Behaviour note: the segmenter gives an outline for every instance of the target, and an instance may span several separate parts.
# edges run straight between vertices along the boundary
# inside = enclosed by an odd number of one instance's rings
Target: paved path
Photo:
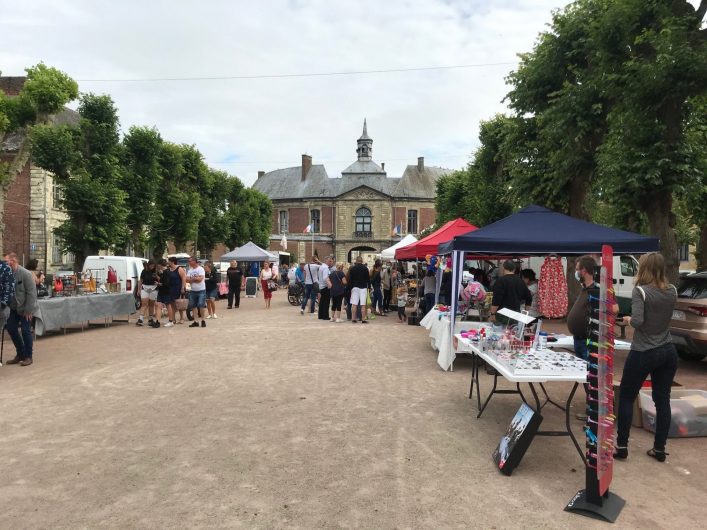
[[[262,300],[245,300],[239,310],[219,309],[221,318],[204,329],[150,329],[121,324],[39,339],[35,365],[0,367],[0,528],[12,528],[361,527],[365,528],[530,527],[604,526],[563,512],[564,505],[583,484],[584,476],[577,454],[568,439],[537,438],[512,478],[499,475],[489,457],[518,405],[517,396],[496,396],[482,419],[477,421],[468,398],[469,363],[461,360],[452,374],[440,371],[423,329],[396,324],[393,316],[367,324],[334,324],[299,315],[277,292],[271,311],[262,309]],[[707,520],[705,439],[671,441],[669,462],[661,466],[643,455],[651,442],[649,434],[635,429],[630,462],[617,464],[614,490],[629,503],[620,518],[621,527],[699,527]],[[559,424],[562,417],[550,411],[545,426]]]

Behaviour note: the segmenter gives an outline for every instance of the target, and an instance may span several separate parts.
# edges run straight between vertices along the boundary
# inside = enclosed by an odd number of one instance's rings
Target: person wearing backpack
[[[671,389],[678,363],[677,351],[673,343],[669,329],[674,307],[677,300],[677,291],[674,285],[668,283],[665,276],[665,262],[661,253],[653,252],[642,256],[639,261],[639,266],[635,286],[632,293],[632,307],[631,316],[623,318],[634,330],[633,340],[622,374],[620,386],[616,450],[613,458],[624,459],[628,458],[628,444],[633,412],[633,405],[647,376],[651,376],[652,396],[656,409],[656,426],[653,447],[647,451],[647,455],[663,463],[667,455],[665,448],[671,422]]]

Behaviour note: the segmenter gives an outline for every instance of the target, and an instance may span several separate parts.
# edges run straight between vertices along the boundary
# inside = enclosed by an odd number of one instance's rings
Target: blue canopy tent
[[[601,253],[602,245],[611,245],[615,254],[640,254],[659,250],[659,239],[599,225],[568,216],[537,205],[530,205],[507,217],[477,230],[458,236],[447,242],[439,244],[438,254],[451,254],[453,266],[452,303],[453,314],[456,315],[458,298],[461,285],[464,257],[468,252],[475,256],[492,255],[528,256],[554,254],[565,256]],[[452,332],[454,328],[454,318],[452,318]]]

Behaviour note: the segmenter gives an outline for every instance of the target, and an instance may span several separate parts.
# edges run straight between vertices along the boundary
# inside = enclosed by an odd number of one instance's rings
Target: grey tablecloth
[[[117,294],[94,294],[69,297],[58,297],[38,300],[39,311],[36,315],[35,331],[39,337],[49,331],[59,330],[68,324],[86,322],[91,320],[120,315],[128,315],[136,312],[134,297],[132,293],[121,293]]]

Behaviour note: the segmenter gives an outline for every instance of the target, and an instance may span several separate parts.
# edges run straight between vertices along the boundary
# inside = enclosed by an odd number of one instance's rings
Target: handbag
[[[115,269],[111,266],[108,266],[107,277],[107,278],[106,282],[109,284],[113,284],[118,283],[117,273]]]
[[[318,294],[320,289],[319,286],[318,280],[313,277],[311,270],[311,265],[308,265],[309,273],[310,273],[310,277],[312,281],[312,288],[311,286],[312,291],[316,294]]]
[[[178,311],[185,311],[187,308],[187,299],[183,297],[181,297],[175,300],[175,306]]]
[[[269,291],[276,291],[278,288],[277,282],[271,279],[267,281],[267,284]]]

